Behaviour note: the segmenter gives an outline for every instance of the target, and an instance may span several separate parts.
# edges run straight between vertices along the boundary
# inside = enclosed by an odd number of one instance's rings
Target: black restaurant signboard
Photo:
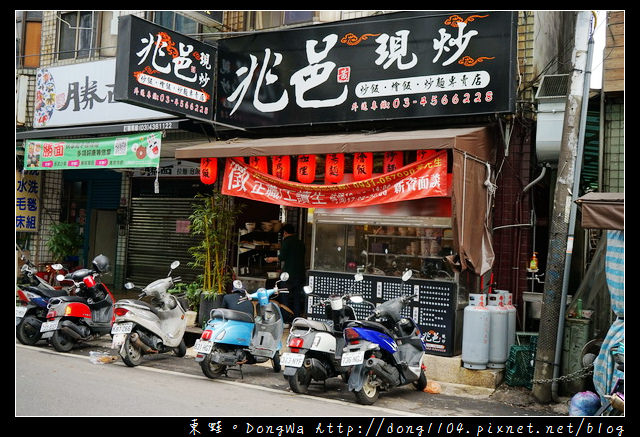
[[[117,100],[161,111],[209,121],[213,119],[214,111],[215,59],[216,55],[214,47],[132,15],[127,15],[119,18],[115,87],[114,93]]]
[[[424,12],[389,14],[373,18],[338,22],[223,39],[218,42],[218,71],[216,97],[216,121],[244,128],[390,119],[435,117],[514,112],[516,84],[516,11],[481,12]]]

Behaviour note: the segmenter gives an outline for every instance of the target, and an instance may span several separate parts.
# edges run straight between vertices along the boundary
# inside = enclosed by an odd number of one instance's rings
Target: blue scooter
[[[422,362],[426,348],[418,326],[414,321],[401,315],[402,308],[414,299],[415,295],[404,295],[385,302],[377,307],[372,315],[365,320],[350,322],[344,330],[345,346],[340,365],[351,369],[347,388],[354,393],[358,403],[369,405],[375,403],[379,396],[379,391],[412,383],[421,392],[427,385],[427,380]],[[401,277],[405,283],[411,276],[410,269]]]
[[[196,358],[206,376],[213,379],[227,373],[227,367],[239,366],[241,372],[243,364],[252,364],[261,363],[271,360],[274,372],[281,371],[280,359],[280,352],[284,327],[282,315],[279,306],[269,300],[278,296],[278,283],[288,280],[289,274],[284,271],[273,289],[260,288],[251,294],[245,291],[240,280],[234,281],[234,288],[244,290],[245,296],[238,301],[257,300],[257,315],[253,316],[241,311],[223,308],[213,309],[200,339],[196,340],[194,347]]]

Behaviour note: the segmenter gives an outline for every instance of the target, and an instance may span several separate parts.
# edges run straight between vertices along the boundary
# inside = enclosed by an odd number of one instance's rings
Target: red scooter
[[[92,262],[93,269],[80,269],[59,278],[73,281],[76,289],[75,296],[63,296],[50,299],[48,306],[47,321],[41,325],[42,339],[48,339],[55,349],[60,352],[68,352],[79,342],[91,340],[103,335],[110,333],[114,318],[114,297],[107,287],[100,280],[100,276],[110,271],[108,258],[103,255],[98,255]]]

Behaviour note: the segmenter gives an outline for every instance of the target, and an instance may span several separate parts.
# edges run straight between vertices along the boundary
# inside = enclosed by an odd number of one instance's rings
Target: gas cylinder
[[[511,346],[515,344],[516,336],[516,315],[517,311],[512,301],[512,294],[507,290],[496,290],[496,293],[503,296],[503,304],[507,311],[508,315],[507,347],[507,355],[510,352]]]
[[[486,369],[489,358],[489,338],[490,316],[489,310],[485,304],[486,300],[486,295],[482,294],[470,294],[468,306],[464,309],[462,348],[462,360],[464,368],[479,370]]]
[[[504,368],[508,357],[507,334],[508,336],[508,312],[503,303],[503,296],[495,293],[488,296],[488,308],[490,315],[489,344],[489,361],[486,367],[493,368]]]

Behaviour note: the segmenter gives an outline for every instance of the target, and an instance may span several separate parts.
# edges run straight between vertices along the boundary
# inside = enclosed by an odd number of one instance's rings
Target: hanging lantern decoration
[[[368,179],[372,177],[373,167],[373,152],[358,152],[354,154],[353,163],[353,180],[358,181]]]
[[[397,151],[390,151],[384,153],[383,167],[383,173],[388,173],[397,170],[403,166],[403,152]]]
[[[205,184],[209,185],[215,183],[217,178],[217,158],[201,158],[200,165],[200,180]]]
[[[438,150],[431,149],[427,149],[425,150],[417,150],[417,152],[416,161],[420,161],[433,158],[438,152]]]
[[[344,174],[344,153],[332,153],[326,155],[325,164],[325,184],[336,184],[341,182],[343,178]]]
[[[268,165],[266,156],[251,156],[249,159],[249,163],[250,167],[255,169],[261,172],[266,173],[268,172]]]
[[[286,155],[281,156],[272,156],[271,160],[272,168],[272,175],[278,178],[285,180],[289,180],[290,174],[290,156]]]
[[[312,183],[315,179],[316,162],[315,155],[311,154],[312,155],[299,155],[297,161],[297,179],[300,183],[304,183],[308,184]]]

